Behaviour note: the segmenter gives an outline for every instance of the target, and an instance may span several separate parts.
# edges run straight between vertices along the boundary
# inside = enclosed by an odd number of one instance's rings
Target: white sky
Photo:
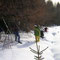
[[[53,1],[54,5],[55,4],[58,2],[60,2],[60,0],[50,0]],[[45,0],[47,1],[49,0]]]

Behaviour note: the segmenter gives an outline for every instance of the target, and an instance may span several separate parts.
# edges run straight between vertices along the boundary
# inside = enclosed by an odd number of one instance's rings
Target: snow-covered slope
[[[14,42],[10,44],[10,48],[4,49],[2,49],[2,45],[4,45],[0,43],[0,60],[35,60],[34,57],[36,54],[35,54],[32,52],[31,52],[29,47],[33,48],[31,49],[38,50],[36,48],[35,37],[34,36],[34,32],[32,31],[28,33],[23,32],[21,33],[20,33],[22,44],[20,44],[16,42]],[[44,34],[45,38],[41,39],[43,38],[40,38],[40,42],[38,42],[38,45],[40,45],[40,51],[41,51],[47,47],[49,47],[43,52],[42,57],[44,57],[44,59],[42,60],[60,60],[60,26],[56,26],[54,27],[48,27],[48,32],[45,32]],[[13,40],[14,40],[14,35],[11,35]],[[3,38],[3,37],[2,36],[2,38]]]

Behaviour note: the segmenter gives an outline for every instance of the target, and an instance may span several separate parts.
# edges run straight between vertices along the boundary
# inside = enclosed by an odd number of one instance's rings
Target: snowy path
[[[54,27],[53,29],[53,27],[49,29],[49,33],[46,35],[50,35],[48,37],[46,36],[48,39],[47,39],[48,41],[50,37],[50,41],[52,42],[52,45],[51,50],[54,55],[54,59],[56,60],[60,60],[60,30],[59,32],[60,28],[58,27]]]
[[[35,41],[34,37],[35,39],[33,32],[26,33],[22,32],[21,34],[20,32],[21,38],[21,40],[23,44],[18,44],[20,43],[15,42],[12,44],[10,49],[7,49],[1,50],[2,45],[0,43],[0,60],[35,60],[34,57],[35,56],[34,53],[31,52],[29,48],[30,47],[34,49],[35,51],[36,49],[36,45],[34,41]],[[48,31],[47,33],[44,33],[45,38],[43,39],[41,38],[39,43],[38,41],[38,45],[40,45],[40,50],[42,50],[47,47],[48,47],[48,49],[44,51],[42,55],[44,58],[43,60],[60,60],[60,30],[59,32],[60,28],[60,27],[50,27],[49,26]],[[13,38],[13,35],[12,36]],[[14,41],[14,38],[13,39]]]
[[[60,60],[60,36],[59,38],[60,34],[59,32],[59,35],[58,33],[56,37],[55,35],[55,42],[53,46],[52,53],[53,51],[54,55],[55,60]]]

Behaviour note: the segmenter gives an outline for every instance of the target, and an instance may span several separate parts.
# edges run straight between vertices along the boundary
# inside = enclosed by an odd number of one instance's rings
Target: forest
[[[25,31],[29,31],[33,29],[35,24],[39,24],[41,26],[47,26],[56,25],[60,25],[60,5],[58,2],[56,6],[54,5],[53,4],[51,0],[48,0],[46,3],[45,0],[0,0],[0,22],[1,20],[3,20],[3,18],[8,26],[9,27],[10,27],[14,24],[16,24],[19,28],[20,30]],[[1,25],[2,24],[1,21],[0,24]]]

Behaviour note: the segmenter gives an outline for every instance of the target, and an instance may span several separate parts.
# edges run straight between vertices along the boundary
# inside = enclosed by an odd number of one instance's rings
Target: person
[[[46,33],[48,28],[46,27],[45,27],[45,31]]]
[[[6,33],[7,32],[7,28],[3,20],[1,18],[0,23],[0,33],[2,30]]]
[[[35,35],[36,42],[39,42],[40,40],[40,29],[38,25],[35,25],[34,31],[34,35]]]
[[[44,32],[45,31],[41,30],[41,36],[39,37],[44,38]]]
[[[1,38],[1,33],[3,30],[0,26],[0,40]]]
[[[21,40],[20,42],[20,37],[18,28],[15,26],[12,28],[14,29],[13,33],[15,34],[15,40],[16,42],[17,40],[19,41],[17,42],[22,44]]]
[[[3,30],[0,26],[0,32],[4,31]]]
[[[44,30],[42,26],[40,30],[41,36],[39,37],[44,38]]]

